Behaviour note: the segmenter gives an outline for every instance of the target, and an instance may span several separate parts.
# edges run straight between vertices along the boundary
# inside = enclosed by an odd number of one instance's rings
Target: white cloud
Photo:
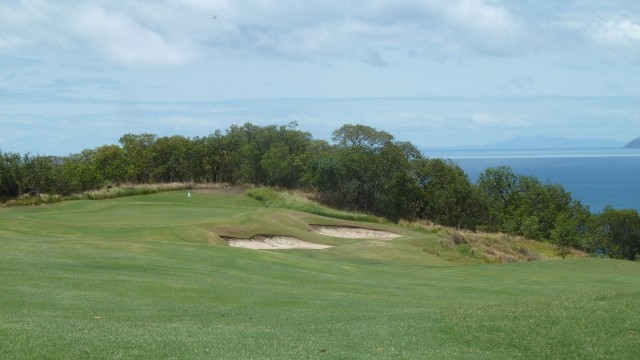
[[[634,12],[637,6],[620,1],[549,4],[526,0],[517,3],[498,0],[340,0],[314,1],[288,0],[170,0],[123,2],[96,0],[83,7],[72,1],[23,0],[12,4],[0,3],[0,52],[23,49],[38,53],[44,47],[50,50],[89,56],[91,62],[100,57],[109,62],[121,66],[167,66],[182,65],[211,56],[227,56],[231,54],[257,57],[282,57],[322,63],[351,59],[377,66],[386,66],[403,57],[419,55],[446,60],[463,56],[517,56],[535,51],[562,52],[572,40],[568,33],[579,33],[592,44],[624,56],[625,52],[637,59],[640,55],[640,22]],[[563,26],[552,26],[559,15]]]
[[[73,29],[78,37],[83,38],[90,47],[95,48],[102,52],[113,62],[127,66],[146,65],[178,65],[186,63],[193,58],[194,54],[186,47],[180,44],[171,43],[160,34],[135,22],[125,14],[108,12],[100,8],[88,8],[80,11],[73,25]]]
[[[218,11],[224,11],[228,10],[231,6],[229,0],[174,0],[178,4],[182,4],[199,10],[215,12]],[[214,12],[212,16],[216,15]]]
[[[445,18],[449,29],[456,33],[458,40],[479,53],[510,53],[514,51],[514,47],[520,31],[520,25],[514,16],[506,8],[488,3],[482,0],[459,0],[448,2],[442,7],[441,11]]]
[[[33,41],[33,37],[37,35],[37,31],[33,31],[38,28],[38,23],[42,18],[38,13],[37,9],[30,9],[27,4],[0,4],[0,53],[4,50],[9,51],[31,44]]]
[[[9,119],[4,119],[0,118],[0,124],[7,125],[7,126],[14,125],[33,125],[34,121],[30,119],[17,119],[13,118]]]
[[[502,115],[503,116],[498,116],[487,113],[473,113],[466,116],[468,123],[471,127],[492,128],[498,127],[499,128],[523,128],[533,126],[529,122],[515,117]]]
[[[185,64],[197,57],[198,49],[189,32],[194,28],[189,19],[206,7],[204,3],[198,6],[198,1],[192,0],[189,7],[176,0],[175,4],[166,1],[160,2],[144,2],[118,3],[107,1],[94,1],[89,5],[78,4],[74,1],[63,1],[49,2],[41,0],[24,0],[9,5],[0,3],[0,52],[10,51],[14,54],[24,54],[29,57],[55,57],[60,58],[72,55],[72,59],[65,59],[65,62],[76,62],[88,61],[95,64],[108,63],[120,66],[168,66]]]
[[[640,25],[628,19],[624,19],[620,20],[609,20],[594,24],[587,29],[587,36],[595,43],[603,46],[615,49],[636,51],[640,49]]]
[[[4,49],[9,49],[13,48],[18,47],[25,43],[25,40],[21,38],[13,36],[0,36],[0,51]]]
[[[596,13],[570,12],[563,15],[560,26],[568,30],[578,34],[592,46],[620,58],[625,58],[636,62],[640,62],[640,19],[637,15],[633,18],[630,14],[610,12]]]
[[[521,32],[520,22],[504,6],[484,0],[458,0],[445,2],[432,0],[363,0],[320,2],[304,2],[288,0],[279,1],[247,1],[231,3],[229,11],[223,17],[229,16],[235,27],[214,41],[215,46],[226,46],[232,49],[250,49],[259,53],[322,62],[343,59],[353,59],[376,66],[388,66],[390,54],[408,56],[419,54],[435,58],[447,58],[461,55],[476,54],[484,56],[509,55],[519,52],[517,42]]]
[[[196,131],[210,130],[212,127],[212,121],[210,120],[175,115],[173,116],[166,117],[157,120],[158,123],[176,130],[184,131],[185,130],[198,130]],[[155,123],[156,120],[153,120],[151,122]]]

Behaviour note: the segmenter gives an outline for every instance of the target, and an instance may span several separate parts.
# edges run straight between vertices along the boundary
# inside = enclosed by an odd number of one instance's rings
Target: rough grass
[[[228,188],[229,184],[223,184],[217,183],[213,184],[201,183],[192,183],[176,182],[174,183],[148,184],[123,184],[115,186],[108,186],[98,189],[87,191],[81,193],[64,196],[53,194],[41,194],[34,196],[26,194],[14,199],[9,199],[1,205],[4,207],[23,206],[35,205],[52,204],[69,200],[101,200],[132,196],[152,194],[161,192],[182,190],[197,189],[201,190],[206,189],[217,189]]]
[[[520,236],[512,236],[507,234],[497,233],[490,233],[463,231],[457,231],[453,229],[444,228],[440,228],[438,232],[441,238],[440,242],[442,246],[447,247],[457,248],[460,253],[489,262],[495,262],[504,263],[522,261],[531,261],[556,259],[560,258],[555,250],[555,247],[551,244],[530,240]],[[567,258],[580,258],[585,257],[588,255],[578,250],[572,250],[567,256]]]
[[[185,190],[97,201],[82,200],[43,206],[0,209],[0,359],[62,358],[317,359],[416,359],[611,358],[639,359],[640,323],[640,263],[600,259],[580,259],[490,264],[460,255],[457,247],[439,247],[441,242],[452,241],[450,234],[429,229],[420,230],[389,224],[363,224],[391,229],[404,237],[385,242],[331,238],[308,232],[308,223],[353,223],[285,209],[269,208],[253,198],[224,192],[194,191],[189,199]],[[328,250],[258,251],[228,247],[218,236],[260,233],[292,235],[308,241],[336,245]],[[424,251],[430,245],[446,257]],[[466,257],[477,265],[460,265]],[[474,241],[469,234],[462,234],[471,245]]]

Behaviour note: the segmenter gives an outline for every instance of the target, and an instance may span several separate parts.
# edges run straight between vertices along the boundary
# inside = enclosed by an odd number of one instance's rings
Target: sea
[[[490,167],[510,166],[515,174],[538,177],[541,181],[562,185],[566,191],[570,192],[573,198],[588,206],[592,212],[601,212],[607,205],[619,209],[635,209],[640,211],[640,149],[590,149],[502,150],[426,150],[425,155],[434,158],[445,158],[454,161],[466,172],[472,182],[476,182],[480,174]]]

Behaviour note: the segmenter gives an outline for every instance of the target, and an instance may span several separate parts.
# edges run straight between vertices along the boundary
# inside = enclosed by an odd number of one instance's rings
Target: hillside
[[[640,138],[636,138],[638,139],[633,140],[624,146],[624,148],[640,148]]]
[[[335,212],[303,199],[309,213],[274,206],[301,204],[291,193],[276,205],[277,197],[256,199],[225,190],[200,190],[178,191],[114,199],[68,201],[50,205],[0,209],[0,288],[0,357],[12,359],[49,358],[318,358],[380,359],[395,358],[639,358],[640,319],[634,315],[640,305],[637,262],[596,259],[557,260],[486,264],[463,239],[456,241],[446,228],[355,221],[360,215]],[[323,249],[258,250],[232,247],[225,237],[249,239],[261,234],[294,237],[307,242],[331,246]],[[341,238],[312,232],[312,224],[358,227],[400,234],[396,239]],[[326,210],[335,217],[315,215]],[[516,246],[536,251],[523,243]]]
[[[451,262],[460,264],[528,261],[537,260],[560,259],[552,245],[515,236],[504,234],[496,234],[461,230],[440,226],[427,221],[418,221],[414,222],[401,222],[402,228],[438,236],[431,237],[432,241],[427,241],[422,244],[421,251],[432,254]],[[264,202],[268,207],[290,209],[340,219],[354,220],[364,222],[387,222],[383,219],[355,213],[336,210],[323,206],[311,200],[307,194],[289,191],[278,191],[268,188],[259,188],[248,191],[248,195]],[[583,257],[587,255],[574,249],[569,256],[574,257]]]

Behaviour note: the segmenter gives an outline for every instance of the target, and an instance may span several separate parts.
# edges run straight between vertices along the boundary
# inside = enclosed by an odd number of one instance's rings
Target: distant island
[[[469,150],[523,150],[578,149],[593,149],[620,148],[625,145],[623,142],[609,139],[572,139],[561,137],[537,136],[520,136],[509,140],[483,145],[476,145],[460,146],[453,148],[448,148],[448,150],[462,149]],[[427,151],[432,149],[423,149]]]
[[[631,148],[640,148],[640,138],[636,138],[636,139],[630,142],[623,147],[626,148],[628,149]]]

